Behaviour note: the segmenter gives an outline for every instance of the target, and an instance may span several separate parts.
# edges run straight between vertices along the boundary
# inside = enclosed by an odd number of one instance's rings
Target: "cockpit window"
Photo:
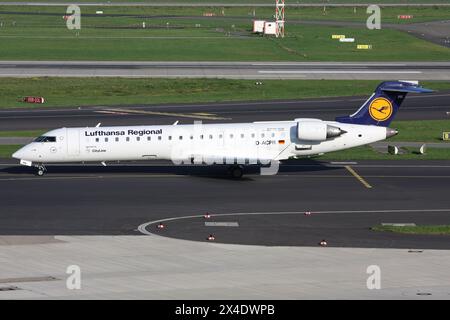
[[[37,138],[33,141],[36,142],[56,142],[56,137],[54,136],[41,136]]]

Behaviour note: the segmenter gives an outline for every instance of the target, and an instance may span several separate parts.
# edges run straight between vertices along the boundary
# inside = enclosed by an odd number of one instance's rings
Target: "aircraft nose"
[[[23,160],[24,151],[23,149],[25,148],[22,148],[18,150],[14,153],[12,155],[13,158],[21,160],[22,158]]]

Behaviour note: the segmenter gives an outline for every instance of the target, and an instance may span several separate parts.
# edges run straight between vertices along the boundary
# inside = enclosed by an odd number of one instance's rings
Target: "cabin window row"
[[[199,138],[200,140],[207,139],[213,139],[215,135],[209,134],[211,135],[200,135]],[[108,137],[104,137],[104,142],[114,141],[119,143],[120,139],[119,137],[111,138],[111,141]],[[132,138],[126,136],[125,141],[129,142]],[[145,139],[141,139],[141,137],[136,137],[136,141],[146,140]],[[223,134],[219,134],[217,138],[222,139],[223,138]],[[233,139],[234,138],[234,134],[230,134],[228,138]],[[151,137],[147,135],[146,141],[151,141]],[[251,138],[255,138],[256,136],[253,132],[250,136]],[[178,140],[183,140],[184,136],[178,136]],[[261,133],[261,138],[265,138],[265,133]],[[245,134],[240,134],[240,138],[245,138]],[[162,140],[162,136],[158,136],[156,140]],[[275,133],[271,133],[270,137],[275,137]],[[168,140],[173,140],[172,136],[168,136]],[[100,142],[100,138],[96,138],[95,140],[96,142]],[[195,138],[191,135],[189,138],[192,140]]]

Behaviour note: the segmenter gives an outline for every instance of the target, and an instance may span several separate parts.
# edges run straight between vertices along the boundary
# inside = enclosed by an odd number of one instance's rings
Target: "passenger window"
[[[129,142],[130,141],[130,137],[126,137],[126,141]]]
[[[274,137],[275,137],[275,133],[272,133],[271,136]]]
[[[235,136],[232,134],[230,134],[230,138],[233,138]]]
[[[265,136],[265,134],[263,132],[261,135],[261,138],[264,138]]]
[[[200,139],[203,139],[203,135],[200,135]]]
[[[168,140],[172,140],[172,136],[168,136]]]
[[[139,141],[140,141],[140,137],[136,137],[136,140]]]
[[[163,138],[160,136],[158,136],[158,140],[161,140]]]
[[[98,142],[99,142],[99,138],[96,138],[95,141]]]
[[[209,135],[209,139],[213,139],[213,135]]]
[[[193,136],[191,134],[190,139],[193,140]]]
[[[244,138],[244,134],[241,134],[241,138]]]
[[[255,134],[253,132],[251,135],[252,138],[255,138]]]
[[[219,136],[219,139],[222,139],[223,137],[223,135],[221,133]]]
[[[179,140],[182,140],[183,138],[183,136],[179,136]]]
[[[108,142],[108,138],[105,138],[105,142]]]
[[[115,140],[117,143],[119,141],[119,137],[116,137]]]
[[[147,136],[147,141],[150,141],[151,139],[151,137],[149,136]]]

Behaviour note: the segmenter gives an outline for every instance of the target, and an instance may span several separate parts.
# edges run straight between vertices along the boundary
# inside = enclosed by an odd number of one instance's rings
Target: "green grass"
[[[379,226],[372,227],[371,230],[381,232],[391,232],[407,234],[413,234],[434,235],[450,235],[450,225],[431,225],[409,226],[403,226],[377,225]]]
[[[153,79],[107,78],[44,78],[0,78],[0,108],[70,107],[96,105],[106,106],[113,105],[203,102],[291,99],[312,98],[316,97],[353,96],[358,95],[369,96],[380,81],[324,80],[264,80],[262,85],[255,85],[255,81],[249,80],[201,79]],[[44,105],[29,104],[17,101],[24,96],[43,96],[47,100]],[[421,83],[426,87],[438,90],[450,89],[450,82],[431,81]]]
[[[0,158],[11,158],[11,155],[21,147],[21,145],[0,145]]]
[[[0,30],[1,43],[0,59],[21,60],[141,60],[236,61],[396,61],[446,61],[450,60],[450,49],[414,37],[402,32],[390,29],[372,30],[354,27],[335,27],[287,24],[286,29],[286,39],[275,39],[251,34],[253,8],[225,8],[225,17],[218,16],[208,19],[201,17],[204,12],[213,10],[216,14],[221,15],[221,8],[150,8],[120,7],[102,8],[88,7],[82,10],[82,29],[78,37],[74,31],[67,30],[63,19],[64,7],[0,7],[0,20],[5,24]],[[324,16],[320,8],[291,9],[287,19],[298,20],[314,19],[344,20],[365,22],[367,16],[363,10],[358,9],[356,14],[349,8],[332,8]],[[400,13],[413,14],[418,21],[441,20],[450,17],[450,8],[417,8],[411,9],[385,8],[383,12],[384,22],[399,22],[396,17]],[[333,33],[345,34],[350,37],[355,37],[358,43],[372,44],[373,48],[365,51],[357,50],[356,44],[342,43],[330,39]],[[269,19],[273,14],[273,8],[257,8],[255,17]],[[99,16],[94,14],[98,8],[114,16]],[[46,15],[24,14],[31,11],[45,13]],[[147,22],[147,29],[142,29],[142,21]],[[125,16],[113,15],[119,13]]]
[[[0,137],[37,137],[49,130],[41,129],[43,130],[30,130],[22,131],[18,130],[10,131],[0,131]]]
[[[442,132],[450,132],[450,120],[427,120],[425,121],[393,121],[390,126],[390,127],[398,129],[399,134],[389,139],[389,141],[406,141],[429,142],[442,142]]]
[[[325,154],[321,156],[317,156],[311,157],[318,160],[346,161],[361,160],[450,160],[450,149],[442,148],[428,148],[426,154],[422,155],[418,154],[417,151],[412,148],[407,149],[409,152],[405,154],[396,155],[384,154],[375,151],[369,146],[363,146],[340,151],[332,152]]]
[[[234,21],[248,27],[252,19],[273,20],[274,7],[206,7],[94,7],[81,7],[82,19],[82,28],[100,26],[128,26],[146,21],[150,27],[158,23],[166,28],[165,22],[175,22],[175,25],[183,25],[192,28],[196,17],[196,22],[208,26],[212,26],[218,22],[224,26],[225,21]],[[17,26],[29,27],[34,26],[39,27],[64,26],[64,22],[59,15],[64,14],[65,7],[38,7],[6,6],[0,8],[0,15],[7,25],[16,20]],[[368,17],[365,7],[329,7],[324,11],[323,7],[291,7],[286,12],[287,25],[289,30],[291,23],[307,20],[323,20],[360,22],[365,23]],[[382,7],[382,23],[409,23],[426,21],[445,20],[450,17],[450,7],[430,6],[432,7]],[[206,12],[213,12],[216,16],[212,18],[197,20]],[[398,15],[406,15],[412,15],[413,19],[404,20],[398,19]],[[26,13],[33,13],[37,11],[42,15],[27,15],[28,19],[23,19]],[[94,14],[99,10],[104,11],[103,15]]]

